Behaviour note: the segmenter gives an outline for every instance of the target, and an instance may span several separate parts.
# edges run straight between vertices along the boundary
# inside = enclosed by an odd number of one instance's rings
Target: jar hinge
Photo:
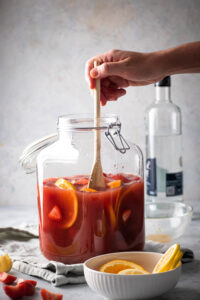
[[[117,151],[118,151],[123,154],[127,152],[126,151],[130,149],[130,147],[124,138],[121,133],[121,123],[119,122],[117,123],[112,123],[107,127],[107,131],[105,133],[106,136],[111,143]],[[116,127],[117,125],[117,128],[114,133],[111,133],[110,130],[114,127]],[[116,140],[116,136],[117,136],[120,143],[120,146],[117,145]]]

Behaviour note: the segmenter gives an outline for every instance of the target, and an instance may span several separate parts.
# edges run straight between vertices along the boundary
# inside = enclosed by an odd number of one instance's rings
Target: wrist
[[[174,74],[170,72],[172,72],[172,68],[171,64],[169,60],[168,54],[166,50],[160,50],[162,51],[157,51],[152,53],[153,57],[153,59],[154,69],[156,66],[157,73],[157,77],[161,77],[165,78],[163,77],[168,76]]]

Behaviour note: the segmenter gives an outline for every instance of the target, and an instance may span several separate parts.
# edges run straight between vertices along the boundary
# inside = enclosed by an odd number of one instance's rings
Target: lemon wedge
[[[7,254],[0,256],[0,272],[9,272],[11,270],[12,266],[12,261],[8,254]]]
[[[152,273],[158,273],[168,271],[172,268],[175,260],[176,255],[177,255],[180,250],[180,245],[178,244],[174,244],[165,252],[158,262],[154,268]],[[177,260],[176,263],[177,265]]]

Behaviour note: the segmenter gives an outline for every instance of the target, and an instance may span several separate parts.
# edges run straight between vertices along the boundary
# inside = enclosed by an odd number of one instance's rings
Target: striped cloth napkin
[[[15,227],[0,228],[0,255],[7,253],[9,254],[13,261],[13,269],[22,273],[42,278],[47,281],[51,282],[55,286],[59,286],[67,284],[76,284],[85,283],[85,280],[83,272],[83,264],[73,264],[69,265],[54,261],[50,261],[43,257],[40,251],[39,244],[38,234],[38,230],[37,225],[30,225],[24,223],[19,226]],[[169,244],[165,244],[151,241],[147,241],[145,245],[144,251],[165,253],[164,252],[169,248]],[[184,254],[182,260],[183,264],[192,261],[194,258],[193,252],[189,249],[181,248]]]

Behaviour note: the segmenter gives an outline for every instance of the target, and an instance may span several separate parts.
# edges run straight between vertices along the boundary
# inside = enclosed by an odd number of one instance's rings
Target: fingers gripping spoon
[[[106,187],[104,178],[102,170],[101,159],[101,133],[100,129],[96,129],[95,131],[94,142],[94,159],[93,166],[90,177],[88,185],[88,188],[92,188],[97,190],[99,189],[103,189]],[[94,115],[94,126],[98,128],[99,126],[100,128],[100,79],[96,79],[96,87],[94,91],[95,104]],[[94,67],[98,66],[98,62],[96,60],[94,63]]]

